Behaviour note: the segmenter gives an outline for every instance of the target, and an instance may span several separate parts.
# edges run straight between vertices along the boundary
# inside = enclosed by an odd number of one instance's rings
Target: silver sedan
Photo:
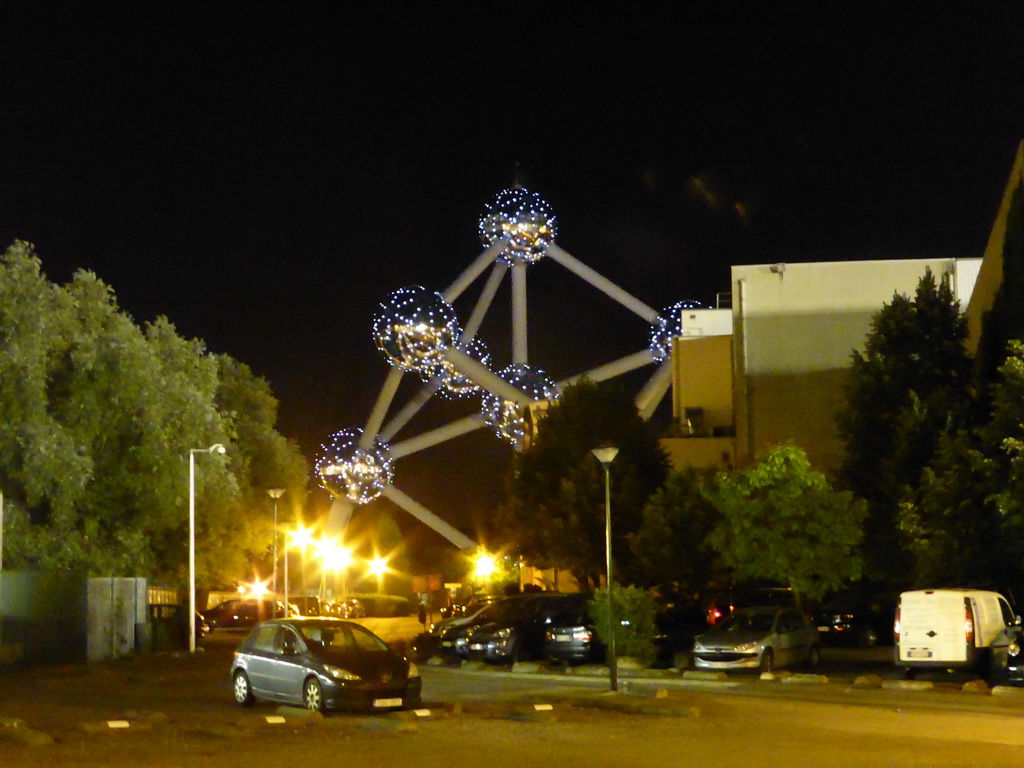
[[[805,664],[810,667],[816,666],[820,658],[820,648],[817,630],[801,612],[792,608],[770,607],[753,607],[739,610],[711,631],[696,637],[694,648],[694,662],[697,669],[720,670],[753,669],[762,672]]]

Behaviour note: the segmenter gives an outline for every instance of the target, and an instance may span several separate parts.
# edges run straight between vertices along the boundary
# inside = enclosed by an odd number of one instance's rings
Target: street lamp
[[[289,617],[290,613],[289,585],[288,576],[288,549],[293,546],[300,549],[300,572],[303,596],[305,599],[305,548],[312,542],[312,534],[311,530],[300,525],[295,531],[286,532],[285,571],[285,618]],[[291,537],[290,544],[287,536]]]
[[[196,453],[217,454],[225,455],[226,451],[224,445],[217,443],[207,448],[199,449],[190,449],[189,456],[189,649],[190,653],[194,653],[196,649],[195,638],[196,591],[195,584],[195,463],[194,458]]]
[[[377,555],[368,564],[369,573],[376,576],[377,584],[377,590],[378,594],[384,594],[383,582],[385,574],[388,572],[388,559]]]
[[[611,691],[617,691],[617,662],[615,644],[615,621],[612,594],[613,583],[612,564],[611,516],[610,493],[610,467],[618,452],[618,448],[610,446],[593,449],[592,453],[602,465],[605,475],[605,543],[607,592],[608,604],[607,608],[609,627],[608,647],[609,665],[609,678]]]
[[[273,614],[276,618],[278,589],[277,568],[278,570],[278,552],[277,545],[278,537],[277,514],[277,501],[285,492],[285,488],[272,488],[267,490],[268,495],[273,499],[273,566],[272,570],[273,574],[272,578],[273,588]]]

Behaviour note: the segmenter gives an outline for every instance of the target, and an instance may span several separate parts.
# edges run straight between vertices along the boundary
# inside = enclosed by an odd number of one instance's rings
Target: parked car
[[[576,608],[581,608],[589,597],[581,593],[570,594],[556,593],[534,593],[521,596],[504,614],[500,619],[478,626],[467,638],[464,647],[467,658],[495,663],[510,664],[521,661],[542,659],[544,655],[544,645],[546,633],[554,618]]]
[[[550,624],[546,630],[543,650],[544,658],[551,662],[575,664],[586,663],[605,663],[607,658],[607,648],[598,635],[586,604],[592,599],[592,594],[587,593],[582,605],[572,604],[561,612],[552,616]]]
[[[219,629],[229,630],[249,629],[256,625],[259,621],[274,618],[275,603],[270,600],[258,601],[254,598],[239,598],[225,601],[206,611],[204,617],[211,631]],[[278,613],[283,615],[283,606],[277,605]]]
[[[459,603],[454,603],[441,609],[440,612],[443,620],[462,618],[477,613],[481,608],[504,599],[505,595],[483,593],[479,593],[471,596],[463,602]]]
[[[435,652],[449,661],[460,661],[468,658],[467,648],[469,636],[480,626],[498,621],[514,606],[525,598],[520,595],[506,597],[477,609],[475,613],[464,617],[449,619],[438,623],[431,632],[426,634],[436,640],[434,644]]]
[[[358,598],[346,598],[346,599],[330,602],[324,606],[324,615],[332,616],[349,619],[365,618],[367,614],[364,604]]]
[[[820,643],[817,630],[801,612],[793,608],[757,607],[736,610],[731,617],[721,622],[710,631],[697,637],[694,644],[694,664],[696,668],[713,670],[752,669],[764,672],[804,664],[810,667],[816,666],[820,659]]]
[[[788,587],[737,587],[731,589],[720,591],[713,596],[706,614],[706,623],[711,626],[715,626],[720,620],[728,618],[736,609],[761,606],[790,607],[796,607],[796,594]]]
[[[935,669],[973,669],[983,673],[989,671],[993,655],[993,646],[997,639],[1005,635],[1005,630],[1016,625],[1016,619],[1006,599],[1000,593],[984,590],[960,589],[928,589],[901,592],[894,623],[894,661],[910,679],[920,670]]]
[[[704,612],[698,604],[681,603],[660,608],[656,613],[655,620],[657,633],[654,638],[656,653],[653,666],[662,668],[669,667],[685,667],[690,666],[695,638],[709,629]]]
[[[1013,625],[1005,629],[992,645],[992,655],[990,673],[990,681],[996,684],[1024,686],[1024,629],[1020,616],[1016,616]]]
[[[836,645],[847,645],[865,648],[873,647],[878,644],[892,644],[892,629],[899,595],[892,593],[868,594],[849,592],[837,596],[826,602],[815,612],[813,619],[823,642]]]
[[[277,619],[257,624],[236,650],[230,672],[235,701],[242,706],[249,706],[259,699],[303,706],[309,710],[346,709],[370,711],[399,709],[419,706],[421,702],[421,678],[416,665],[390,649],[380,638],[359,624],[338,619],[317,617]]]

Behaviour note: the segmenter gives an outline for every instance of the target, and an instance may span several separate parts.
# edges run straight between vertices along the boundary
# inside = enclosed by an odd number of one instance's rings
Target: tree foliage
[[[846,402],[837,419],[846,450],[839,474],[839,485],[867,500],[869,513],[864,536],[872,575],[904,576],[907,566],[897,529],[897,512],[901,499],[918,486],[923,471],[934,458],[943,436],[956,434],[969,420],[972,363],[963,346],[967,327],[947,280],[937,282],[930,270],[920,280],[913,299],[898,294],[875,315],[863,352],[853,352]]]
[[[605,474],[591,450],[608,443],[620,449],[610,469],[610,479],[614,561],[628,572],[630,557],[627,538],[639,527],[643,505],[667,477],[668,462],[653,428],[640,417],[632,400],[620,389],[585,381],[565,389],[560,400],[552,405],[538,421],[536,437],[530,446],[514,458],[506,499],[499,512],[498,523],[503,536],[517,543],[524,558],[540,566],[567,568],[582,584],[597,583],[605,568]]]
[[[833,490],[824,475],[812,469],[805,453],[797,447],[787,445],[772,448],[750,469],[719,474],[710,495],[722,518],[710,536],[711,543],[738,580],[765,579],[788,585],[800,596],[818,598],[861,576],[861,557],[859,551],[865,514],[864,504],[850,493]]]
[[[710,545],[709,536],[718,522],[718,511],[703,492],[707,478],[690,466],[671,474],[663,487],[652,496],[643,510],[640,528],[630,537],[630,545],[634,556],[633,573],[638,582],[649,585],[669,585],[683,593],[697,594],[710,585],[719,569],[717,552]]]
[[[220,442],[228,446],[228,455],[202,454],[196,460],[197,574],[201,583],[226,583],[250,574],[250,566],[272,543],[265,489],[272,484],[288,488],[297,504],[305,496],[306,468],[297,447],[275,432],[276,404],[266,383],[239,362],[208,354],[202,342],[182,338],[164,317],[140,328],[118,307],[113,291],[93,274],[80,270],[66,286],[48,282],[30,245],[18,241],[0,257],[0,486],[5,496],[5,567],[85,570],[97,575],[141,575],[181,584],[188,566],[188,451]]]

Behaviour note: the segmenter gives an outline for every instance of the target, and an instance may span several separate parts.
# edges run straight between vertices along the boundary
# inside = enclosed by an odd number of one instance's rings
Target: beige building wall
[[[736,460],[739,466],[748,463],[769,446],[790,440],[804,448],[819,470],[836,468],[843,450],[836,433],[835,414],[843,402],[846,377],[853,351],[862,349],[874,315],[897,294],[912,296],[926,270],[951,282],[955,297],[965,304],[972,291],[981,263],[981,258],[964,259],[929,259],[736,266],[732,269],[735,340],[734,362],[736,435]]]

